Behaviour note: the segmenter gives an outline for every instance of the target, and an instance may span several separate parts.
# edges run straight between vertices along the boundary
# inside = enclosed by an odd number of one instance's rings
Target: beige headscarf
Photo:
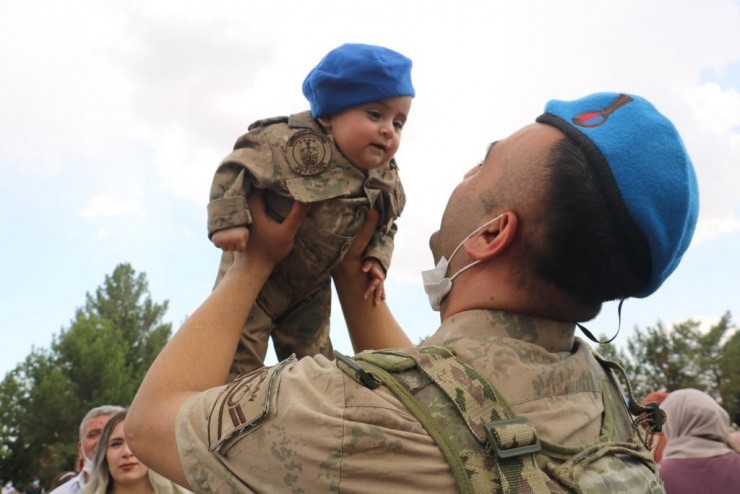
[[[732,452],[726,443],[730,428],[729,415],[712,397],[701,391],[694,389],[683,389],[672,392],[663,402],[660,406],[666,413],[666,420],[663,431],[668,441],[662,459],[677,458],[699,458],[719,456]]]

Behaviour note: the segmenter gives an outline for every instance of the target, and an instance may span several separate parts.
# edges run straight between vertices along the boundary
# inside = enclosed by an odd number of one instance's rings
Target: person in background
[[[52,479],[49,487],[50,491],[54,490],[61,485],[73,479],[78,473],[74,471],[62,471],[55,475]]]
[[[41,494],[43,493],[43,489],[41,486],[40,480],[38,479],[34,479],[29,488],[27,489],[26,494]]]
[[[91,479],[82,490],[82,494],[176,494],[184,492],[180,487],[174,484],[152,470],[142,463],[131,453],[124,436],[124,428],[126,416],[126,411],[121,411],[110,418],[101,434],[93,461],[93,474]]]
[[[78,474],[66,482],[53,489],[50,494],[77,494],[90,479],[92,471],[92,458],[95,452],[101,432],[108,421],[114,414],[118,413],[125,408],[113,405],[103,405],[91,409],[86,414],[81,421],[79,429],[78,458],[82,458],[81,468]]]
[[[18,491],[16,490],[14,485],[12,481],[8,481],[2,488],[2,494],[18,494]]]
[[[728,493],[740,491],[740,455],[728,446],[728,440],[731,429],[729,415],[710,395],[695,389],[674,390],[660,405],[666,414],[666,421],[663,428],[667,441],[659,471],[660,476],[664,483],[667,494]]]

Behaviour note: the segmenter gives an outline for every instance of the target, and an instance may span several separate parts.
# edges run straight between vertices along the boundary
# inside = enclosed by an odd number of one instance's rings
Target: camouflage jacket
[[[178,414],[177,441],[180,458],[194,491],[201,492],[400,492],[408,493],[457,492],[454,475],[438,446],[413,413],[384,385],[372,391],[341,370],[337,362],[318,357],[284,362],[277,366],[260,369],[226,386],[199,393],[185,403]],[[469,363],[504,395],[514,413],[526,417],[541,439],[563,456],[606,435],[615,439],[628,433],[629,416],[616,402],[622,399],[584,341],[572,338],[573,325],[484,310],[472,310],[449,317],[427,343],[446,347]],[[659,482],[653,472],[648,472],[652,482]]]
[[[289,278],[291,289],[300,295],[329,276],[329,272],[339,261],[364,222],[364,209],[375,207],[382,213],[378,228],[364,255],[377,259],[387,272],[390,265],[397,220],[405,205],[405,196],[395,160],[365,173],[351,164],[306,111],[286,117],[278,117],[258,121],[250,125],[248,133],[238,138],[233,151],[219,164],[212,183],[208,208],[208,230],[209,238],[217,231],[231,227],[251,225],[251,218],[246,199],[253,187],[264,189],[267,212],[281,220],[289,210],[293,199],[315,204],[297,235],[293,252],[277,269],[274,278],[280,278],[281,272]]]

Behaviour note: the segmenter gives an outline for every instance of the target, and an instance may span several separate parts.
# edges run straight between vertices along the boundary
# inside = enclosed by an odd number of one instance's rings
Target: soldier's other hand
[[[386,299],[384,285],[385,273],[383,267],[376,261],[371,259],[364,262],[363,263],[361,268],[362,272],[367,273],[369,277],[369,281],[368,286],[364,294],[365,299],[372,295],[373,297],[373,305],[377,305]]]
[[[219,231],[214,233],[211,239],[215,246],[229,252],[243,252],[246,248],[247,243],[249,239],[249,230],[245,227],[234,227]]]
[[[335,273],[344,272],[352,276],[361,274],[362,270],[361,262],[363,254],[377,226],[380,216],[379,212],[375,209],[365,210],[365,222],[360,230],[353,240],[350,247],[345,254],[342,260],[335,269]]]
[[[248,197],[248,202],[252,215],[253,223],[250,232],[249,246],[248,253],[263,257],[274,265],[283,260],[292,250],[295,236],[310,210],[312,205],[295,201],[293,203],[291,209],[285,219],[280,224],[269,216],[265,209],[262,190],[257,190]]]
[[[374,233],[379,222],[380,214],[377,209],[373,209],[365,210],[365,222],[359,233],[355,236],[349,249],[345,255],[342,264],[346,263],[355,263],[357,269],[361,261],[361,257]]]

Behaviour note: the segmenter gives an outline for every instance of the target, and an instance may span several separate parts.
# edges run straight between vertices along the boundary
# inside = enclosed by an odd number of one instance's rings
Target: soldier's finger
[[[301,202],[294,200],[290,210],[283,223],[284,226],[296,232],[303,222],[311,209],[311,204]]]
[[[365,211],[365,223],[352,242],[351,254],[358,255],[364,251],[378,225],[380,213],[374,208]]]
[[[384,286],[385,285],[381,284],[376,288],[375,292],[374,301],[374,305],[378,305],[379,304],[386,299],[385,294]]]

